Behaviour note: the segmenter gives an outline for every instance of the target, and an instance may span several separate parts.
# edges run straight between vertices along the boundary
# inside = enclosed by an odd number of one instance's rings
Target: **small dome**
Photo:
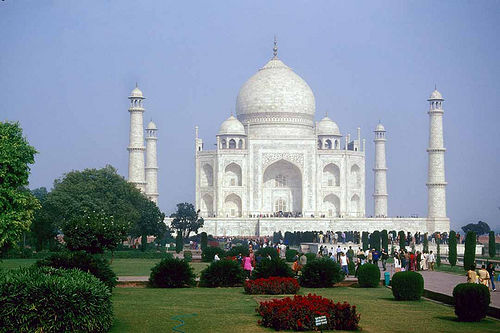
[[[130,95],[130,97],[143,97],[143,94],[141,90],[136,86],[132,91]]]
[[[222,123],[219,130],[218,135],[246,135],[244,127],[242,123],[232,115],[229,118]]]
[[[157,130],[157,128],[156,124],[152,121],[150,121],[147,126],[147,129],[150,130]]]
[[[325,116],[318,124],[317,131],[317,135],[326,135],[341,136],[341,134],[338,125],[327,116]]]
[[[443,98],[440,92],[435,89],[431,94],[429,98],[429,100],[443,100]]]
[[[385,128],[380,122],[376,127],[375,131],[385,131]]]

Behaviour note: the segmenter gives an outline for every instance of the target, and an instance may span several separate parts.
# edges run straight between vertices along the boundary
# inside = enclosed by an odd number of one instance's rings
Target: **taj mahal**
[[[348,231],[403,230],[409,232],[449,232],[450,222],[446,214],[446,191],[443,132],[443,96],[435,89],[428,99],[429,130],[428,161],[428,216],[424,218],[396,218],[389,215],[387,202],[386,130],[381,123],[374,125],[373,140],[375,150],[374,179],[374,217],[365,217],[365,155],[367,143],[359,127],[355,137],[342,132],[336,122],[325,115],[319,122],[315,122],[315,97],[308,83],[278,58],[278,48],[275,40],[272,58],[242,85],[237,96],[235,114],[223,121],[216,136],[216,149],[206,150],[195,126],[195,205],[204,219],[203,231],[215,236],[267,236],[279,231]],[[142,117],[144,113],[142,92],[136,87],[131,93],[129,163],[129,180],[156,203],[157,199],[156,124],[150,123],[144,131]]]

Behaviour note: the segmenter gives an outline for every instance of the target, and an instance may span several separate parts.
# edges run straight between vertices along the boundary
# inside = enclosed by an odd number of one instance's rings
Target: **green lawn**
[[[111,267],[118,276],[150,276],[151,268],[158,263],[161,259],[114,259]],[[38,260],[36,259],[5,259],[0,262],[0,269],[13,269],[31,265]],[[208,266],[209,263],[194,262],[190,264],[193,267],[195,274],[199,275],[202,269]]]
[[[115,323],[111,332],[169,332],[179,322],[172,319],[173,316],[197,313],[196,316],[184,318],[186,325],[180,328],[185,332],[271,332],[271,329],[265,329],[257,325],[258,315],[254,312],[257,305],[256,299],[272,298],[272,296],[252,296],[244,294],[242,288],[196,288],[174,289],[130,288],[116,288],[113,292]],[[462,323],[455,321],[454,308],[429,301],[407,302],[398,302],[394,301],[390,290],[382,287],[374,289],[340,287],[328,289],[302,289],[301,294],[314,293],[342,302],[346,301],[357,306],[357,310],[361,315],[360,325],[365,332],[500,332],[500,321],[488,318],[478,323]]]

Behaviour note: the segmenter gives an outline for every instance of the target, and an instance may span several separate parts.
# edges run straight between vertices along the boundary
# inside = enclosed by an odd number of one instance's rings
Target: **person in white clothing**
[[[346,276],[350,275],[349,274],[348,267],[348,263],[349,261],[345,253],[341,252],[340,255],[340,264]]]
[[[219,261],[220,259],[217,253],[214,255],[214,261]]]

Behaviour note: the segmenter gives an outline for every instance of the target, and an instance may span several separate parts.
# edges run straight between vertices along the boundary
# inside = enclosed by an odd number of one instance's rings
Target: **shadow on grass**
[[[455,322],[459,322],[457,317],[455,316],[435,316],[434,318],[445,321]]]

